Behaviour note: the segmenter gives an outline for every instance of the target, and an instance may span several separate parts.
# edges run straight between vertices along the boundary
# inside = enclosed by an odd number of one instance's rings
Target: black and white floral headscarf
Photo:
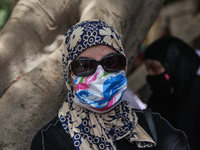
[[[63,47],[63,54],[62,58],[65,78],[68,91],[66,99],[61,108],[58,115],[64,129],[71,137],[77,150],[86,150],[90,149],[97,150],[101,149],[112,150],[116,149],[114,142],[123,138],[125,138],[130,142],[135,142],[140,147],[151,147],[155,145],[155,143],[149,135],[139,126],[135,112],[132,110],[127,102],[123,101],[111,111],[106,113],[101,114],[93,112],[82,107],[78,105],[73,101],[74,95],[74,91],[73,87],[71,83],[69,71],[69,64],[83,51],[89,47],[96,45],[101,44],[109,46],[118,52],[125,56],[124,50],[119,36],[117,32],[110,26],[104,22],[99,20],[89,20],[82,22],[78,23],[69,29],[66,35],[65,41]]]

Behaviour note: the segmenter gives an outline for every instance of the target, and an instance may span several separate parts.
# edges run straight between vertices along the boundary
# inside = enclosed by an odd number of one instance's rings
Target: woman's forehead
[[[96,45],[91,47],[90,47],[86,49],[81,53],[79,54],[77,58],[83,57],[87,57],[92,58],[98,60],[102,60],[100,59],[112,53],[117,53],[117,51],[110,47],[105,45]]]

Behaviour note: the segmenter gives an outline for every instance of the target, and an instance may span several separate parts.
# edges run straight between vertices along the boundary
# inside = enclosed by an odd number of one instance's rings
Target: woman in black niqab
[[[148,106],[154,111],[158,112],[172,124],[176,128],[182,129],[187,135],[191,146],[191,150],[199,149],[200,145],[199,143],[200,137],[200,77],[197,73],[200,63],[200,59],[193,48],[192,48],[180,39],[174,37],[168,36],[160,39],[151,44],[146,50],[144,56],[144,60],[155,60],[160,62],[165,69],[165,76],[166,74],[170,77],[167,85],[170,85],[163,88],[158,87],[157,85],[163,83],[158,80],[158,75],[153,76],[148,74],[147,79],[149,84],[152,89],[152,94],[148,101]],[[156,91],[160,90],[162,92],[161,90],[166,93],[168,87],[172,90],[164,95]]]

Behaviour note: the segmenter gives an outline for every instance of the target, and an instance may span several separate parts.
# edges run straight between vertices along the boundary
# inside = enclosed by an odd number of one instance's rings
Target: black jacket
[[[154,119],[155,126],[157,133],[157,144],[155,147],[151,148],[139,148],[134,144],[129,143],[126,139],[118,140],[115,144],[117,148],[117,150],[137,150],[141,149],[146,150],[190,150],[187,139],[184,133],[181,131],[174,128],[163,118],[158,114],[157,113],[153,113],[153,121]],[[63,128],[57,116],[55,119],[54,119],[37,133],[32,141],[31,150],[75,150],[72,139],[71,139],[70,135],[67,134]],[[139,123],[148,134],[152,137],[153,137],[150,129],[144,115],[144,112],[139,110],[135,110],[136,114],[137,114]]]

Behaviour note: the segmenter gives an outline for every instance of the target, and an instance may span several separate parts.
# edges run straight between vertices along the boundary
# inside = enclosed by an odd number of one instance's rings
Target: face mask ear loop
[[[70,73],[71,80],[70,80],[72,88],[73,88],[72,91],[73,95],[75,95],[76,88],[74,82],[73,82],[72,84],[72,78],[73,80],[74,81],[75,81],[76,76],[75,75],[71,75]]]
[[[70,75],[73,80],[75,80],[76,76],[71,74]]]
[[[126,62],[125,71],[125,77],[127,77],[127,73],[128,65],[128,58],[126,58]]]

